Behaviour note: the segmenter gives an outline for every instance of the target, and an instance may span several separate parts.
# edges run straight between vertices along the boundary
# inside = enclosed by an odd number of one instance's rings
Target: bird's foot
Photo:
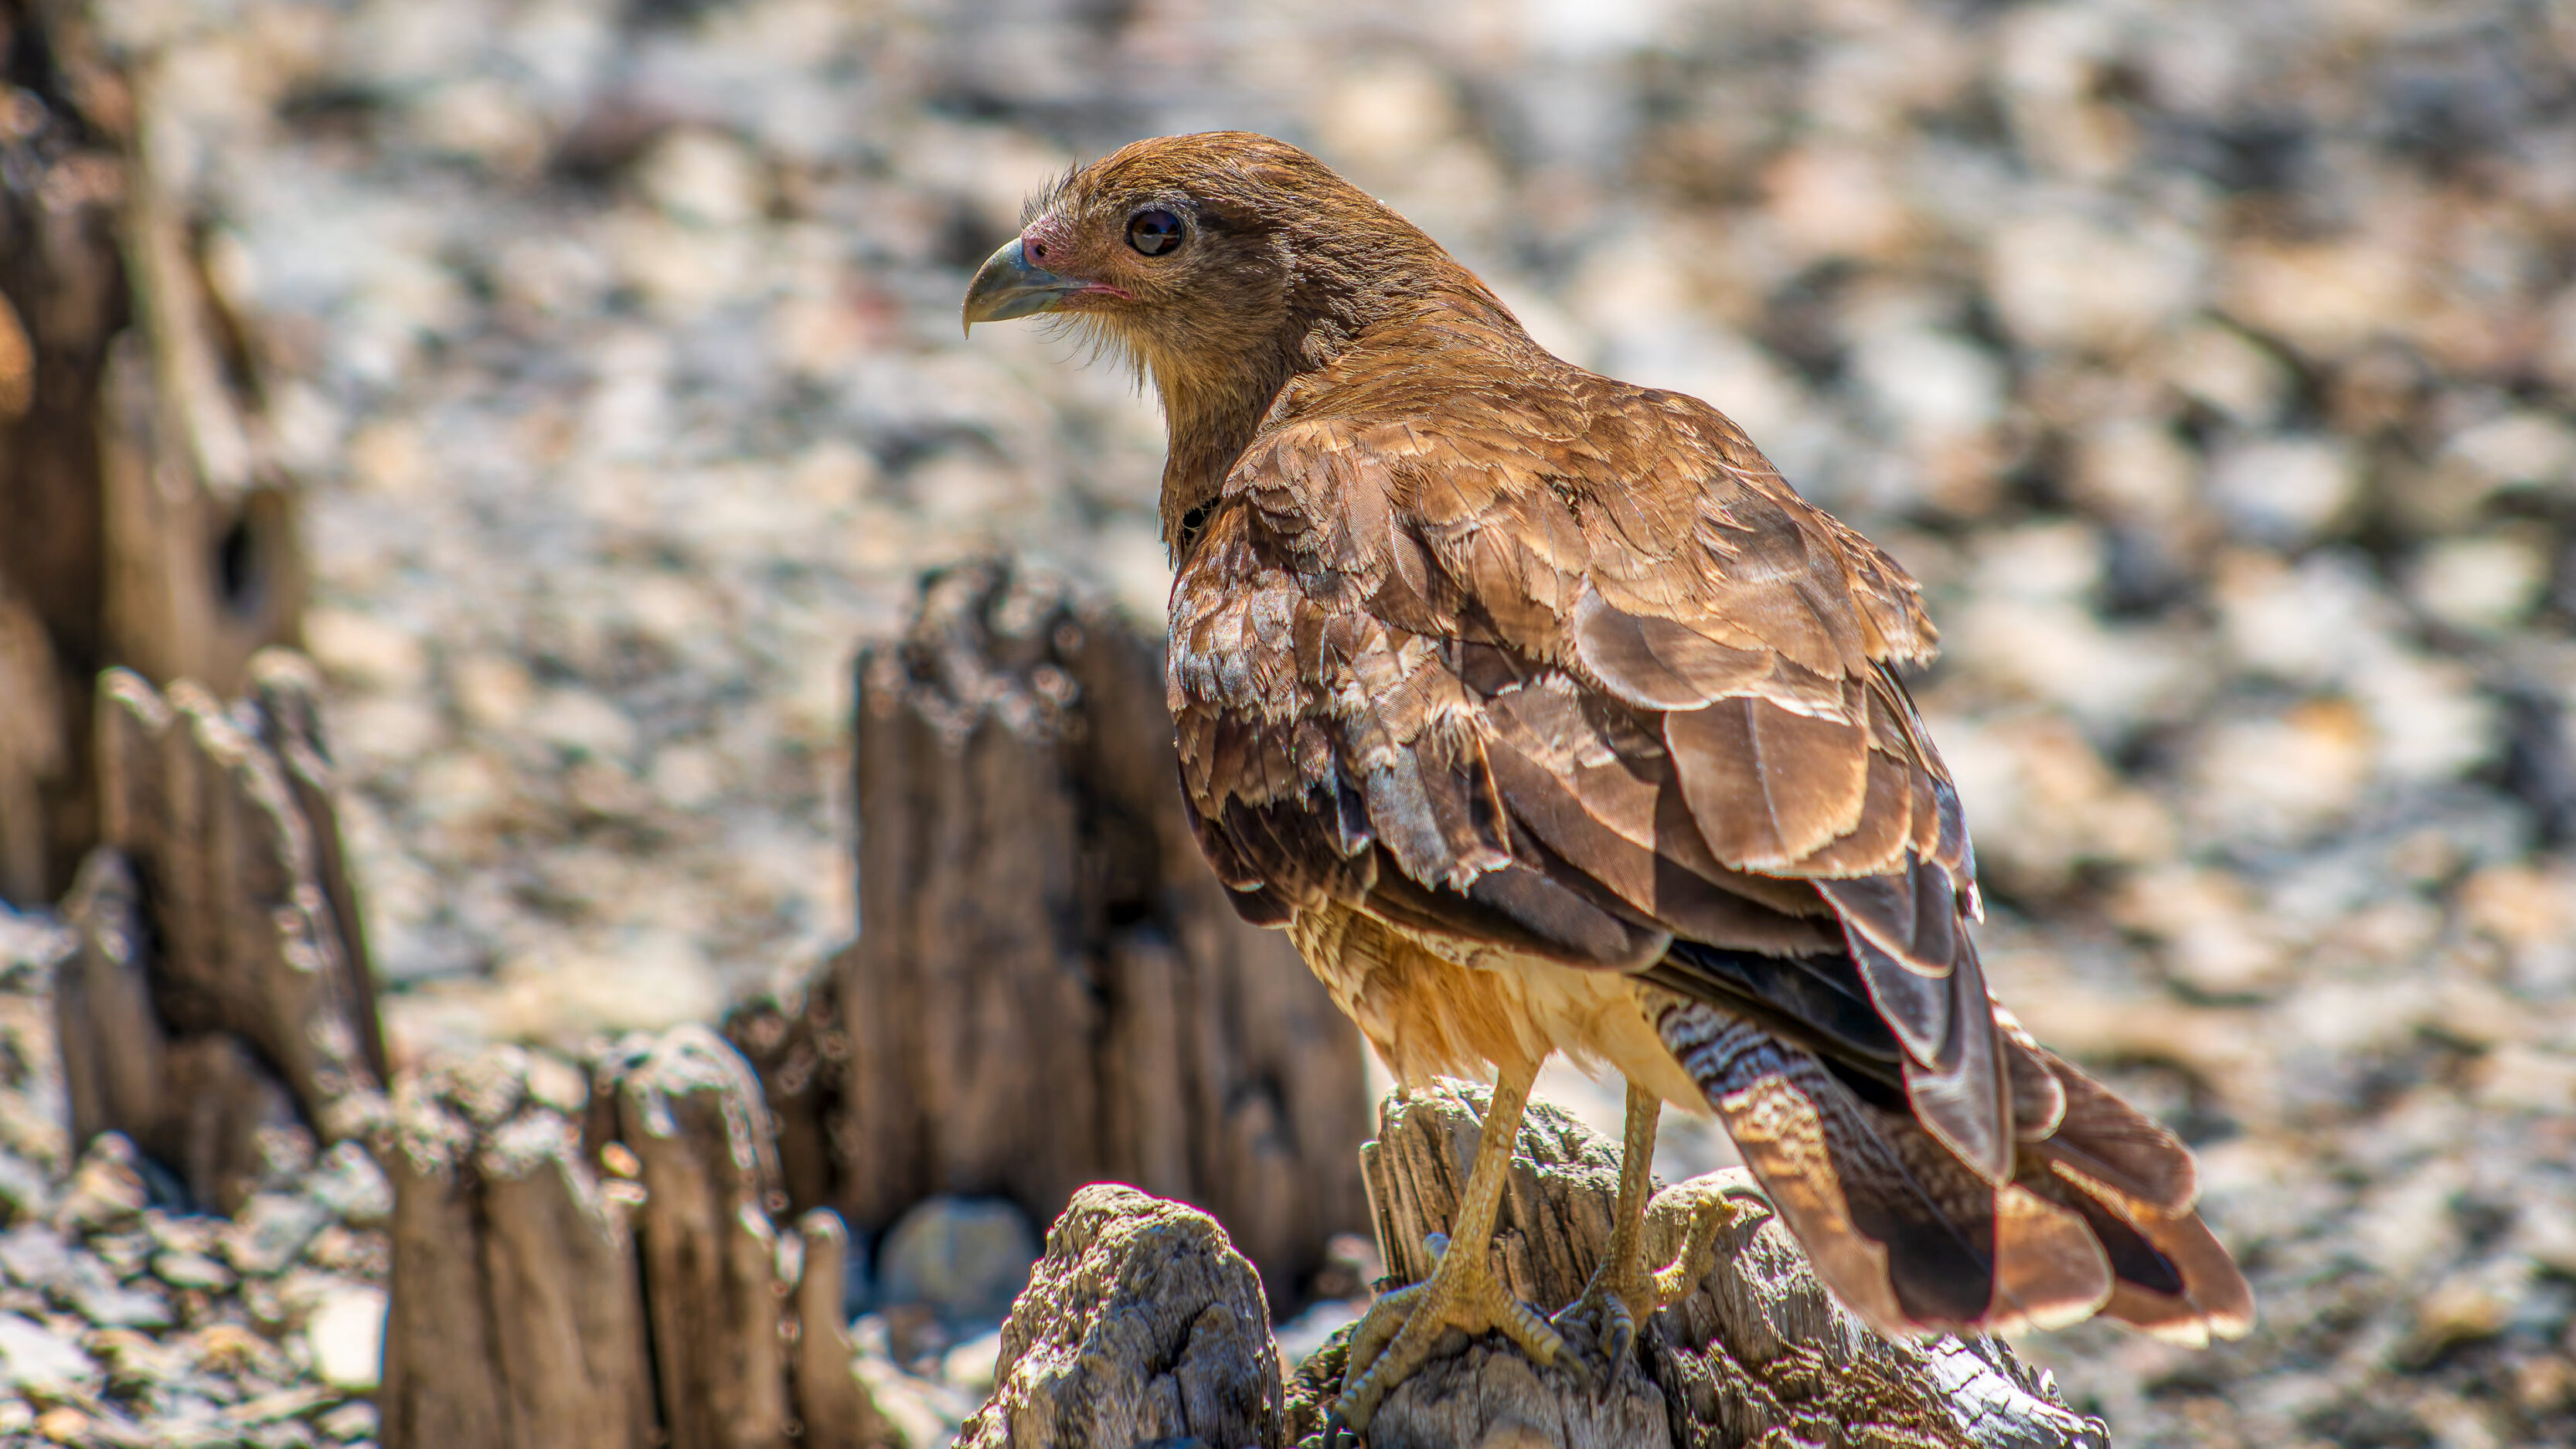
[[[1717,1236],[1738,1220],[1730,1199],[1722,1196],[1704,1196],[1694,1203],[1673,1259],[1651,1274],[1652,1312],[1668,1306],[1691,1294],[1715,1265]]]
[[[1491,1331],[1505,1334],[1535,1365],[1570,1368],[1581,1381],[1589,1379],[1589,1370],[1547,1320],[1508,1293],[1491,1264],[1489,1244],[1452,1252],[1437,1234],[1428,1240],[1439,1263],[1429,1280],[1382,1296],[1374,1303],[1350,1338],[1344,1392],[1328,1416],[1327,1445],[1338,1445],[1341,1430],[1362,1434],[1388,1392],[1437,1356],[1448,1330],[1456,1329],[1471,1339]]]
[[[1597,1355],[1596,1391],[1605,1393],[1631,1358],[1640,1321],[1690,1294],[1712,1266],[1715,1238],[1733,1216],[1724,1199],[1711,1196],[1694,1203],[1677,1252],[1668,1264],[1651,1272],[1645,1266],[1641,1234],[1629,1251],[1615,1252],[1600,1263],[1581,1296],[1550,1319],[1551,1325],[1587,1359]]]

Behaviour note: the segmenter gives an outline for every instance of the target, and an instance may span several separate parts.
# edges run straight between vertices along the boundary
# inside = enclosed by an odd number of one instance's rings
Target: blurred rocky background
[[[1978,833],[1996,985],[2031,1026],[2173,1120],[2202,1151],[2209,1217],[2254,1274],[2265,1318],[2249,1343],[2196,1353],[2089,1328],[2026,1345],[2122,1442],[2489,1446],[2576,1436],[2576,632],[2576,11],[2532,0],[2266,0],[2262,3],[1530,0],[1518,4],[721,0],[127,0],[97,13],[105,50],[149,57],[155,125],[133,144],[173,195],[232,354],[261,378],[259,448],[298,483],[303,642],[325,669],[349,841],[396,1065],[495,1038],[560,1043],[697,1019],[802,976],[853,931],[847,740],[854,643],[893,631],[921,568],[1000,546],[1037,556],[1159,622],[1167,576],[1151,518],[1161,434],[1129,380],[1022,326],[955,335],[961,285],[1047,176],[1142,134],[1239,125],[1310,145],[1476,266],[1558,352],[1626,378],[1702,394],[1744,423],[1803,492],[1859,523],[1925,581],[1948,651],[1919,687]],[[65,224],[117,201],[53,159],[95,139],[26,88],[0,93],[0,178]],[[58,405],[26,381],[28,314],[0,326],[0,422]],[[0,849],[11,895],[33,911],[69,885],[67,861]],[[42,535],[0,517],[0,589],[41,573]],[[1664,1143],[1675,1175],[1726,1161],[1723,1143],[1678,1125]],[[21,741],[20,776],[44,784],[74,766]],[[1551,1090],[1614,1118],[1617,1098],[1553,1077]]]

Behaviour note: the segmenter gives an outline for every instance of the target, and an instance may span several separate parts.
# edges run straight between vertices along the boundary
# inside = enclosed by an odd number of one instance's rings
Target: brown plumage
[[[2242,1333],[2252,1310],[2243,1279],[2194,1214],[2194,1168],[2176,1139],[2035,1043],[1990,1001],[1968,925],[1978,914],[1972,849],[1955,790],[1897,671],[1936,649],[1915,582],[1863,537],[1799,498],[1736,425],[1701,400],[1606,379],[1549,355],[1486,287],[1425,235],[1297,149],[1254,134],[1224,133],[1140,142],[1071,176],[1033,205],[1026,231],[978,277],[969,320],[1048,310],[1071,318],[1150,373],[1170,424],[1162,519],[1175,561],[1169,685],[1185,794],[1207,856],[1250,920],[1283,927],[1403,1079],[1534,1061],[1552,1050],[1617,1066],[1650,1095],[1719,1116],[1836,1293],[1885,1332],[2062,1324],[2100,1311],[2176,1339]]]

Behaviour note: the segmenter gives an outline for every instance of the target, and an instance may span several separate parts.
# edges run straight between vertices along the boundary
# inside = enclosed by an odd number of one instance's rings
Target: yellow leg
[[[1478,1149],[1449,1240],[1430,1279],[1378,1299],[1351,1338],[1344,1393],[1333,1409],[1333,1418],[1352,1431],[1363,1431],[1386,1393],[1425,1364],[1448,1329],[1457,1328],[1471,1337],[1498,1330],[1510,1338],[1538,1365],[1567,1365],[1583,1376],[1584,1367],[1546,1320],[1507,1293],[1492,1264],[1492,1237],[1536,1063],[1503,1067],[1482,1124]]]
[[[1699,1204],[1673,1262],[1650,1273],[1644,1262],[1643,1228],[1661,1101],[1633,1084],[1628,1085],[1620,1187],[1609,1246],[1581,1298],[1551,1319],[1552,1325],[1573,1338],[1587,1338],[1602,1349],[1606,1369],[1605,1388],[1633,1349],[1637,1322],[1688,1294],[1705,1273],[1710,1245],[1727,1218],[1721,1202],[1713,1198]]]

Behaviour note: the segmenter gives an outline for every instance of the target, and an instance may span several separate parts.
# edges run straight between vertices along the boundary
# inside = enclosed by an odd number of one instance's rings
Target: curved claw
[[[1621,1299],[1613,1295],[1608,1304],[1605,1358],[1607,1371],[1595,1389],[1596,1402],[1605,1402],[1612,1386],[1616,1383],[1620,1369],[1629,1362],[1634,1351],[1637,1337],[1637,1327],[1634,1317]]]
[[[1570,1340],[1578,1336],[1599,1350],[1604,1372],[1589,1382],[1596,1402],[1604,1402],[1635,1347],[1638,1326],[1623,1294],[1609,1287],[1611,1265],[1605,1262],[1595,1273],[1581,1297],[1551,1318],[1549,1323]],[[1577,1351],[1574,1361],[1590,1379],[1588,1357]]]

